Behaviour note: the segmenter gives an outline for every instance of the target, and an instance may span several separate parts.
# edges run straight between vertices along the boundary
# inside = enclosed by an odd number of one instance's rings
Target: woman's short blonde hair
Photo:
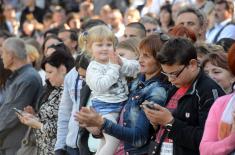
[[[34,66],[36,62],[40,59],[40,56],[38,50],[33,46],[29,44],[26,44],[26,48],[27,58],[33,65]]]

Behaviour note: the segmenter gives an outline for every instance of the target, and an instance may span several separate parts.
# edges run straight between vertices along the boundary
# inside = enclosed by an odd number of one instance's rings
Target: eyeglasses
[[[184,67],[178,71],[170,73],[166,73],[162,71],[161,73],[167,76],[168,77],[173,78],[171,79],[175,79],[179,77],[180,75],[184,70],[187,66],[188,65],[184,65]]]

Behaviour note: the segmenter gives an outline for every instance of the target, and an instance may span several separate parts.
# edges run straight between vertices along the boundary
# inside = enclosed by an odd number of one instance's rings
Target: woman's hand
[[[150,103],[147,101],[146,101],[142,103],[142,106],[147,117],[150,121],[153,126],[156,126],[160,124],[160,125],[164,125],[165,127],[165,125],[173,120],[173,117],[171,113],[168,109],[161,106],[157,104],[152,104],[152,108],[149,108],[145,105]]]
[[[26,112],[23,112],[22,115],[17,114],[18,117],[21,122],[22,123],[30,127],[34,128],[41,129],[43,125],[39,120],[38,118],[31,114]]]
[[[83,127],[96,127],[101,128],[104,122],[104,120],[101,115],[96,112],[93,108],[87,107],[82,107],[80,111],[75,113],[75,115],[74,116],[76,121],[78,121],[80,126]]]
[[[26,106],[24,109],[24,111],[33,115],[36,115],[36,113],[32,106]]]

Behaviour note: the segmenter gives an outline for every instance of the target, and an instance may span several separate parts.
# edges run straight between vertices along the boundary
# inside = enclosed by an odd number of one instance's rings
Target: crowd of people
[[[1,4],[0,17],[0,155],[169,155],[226,155],[235,154],[235,45],[234,0],[93,0],[70,0],[66,1],[50,0],[2,0]]]

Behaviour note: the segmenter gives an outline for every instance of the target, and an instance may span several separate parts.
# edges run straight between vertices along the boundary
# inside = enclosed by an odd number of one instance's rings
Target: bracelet
[[[166,123],[169,124],[173,125],[173,124],[175,120],[173,116],[173,118],[170,122]]]
[[[172,127],[175,120],[173,116],[173,119],[165,125],[166,130],[169,132],[172,130]]]

